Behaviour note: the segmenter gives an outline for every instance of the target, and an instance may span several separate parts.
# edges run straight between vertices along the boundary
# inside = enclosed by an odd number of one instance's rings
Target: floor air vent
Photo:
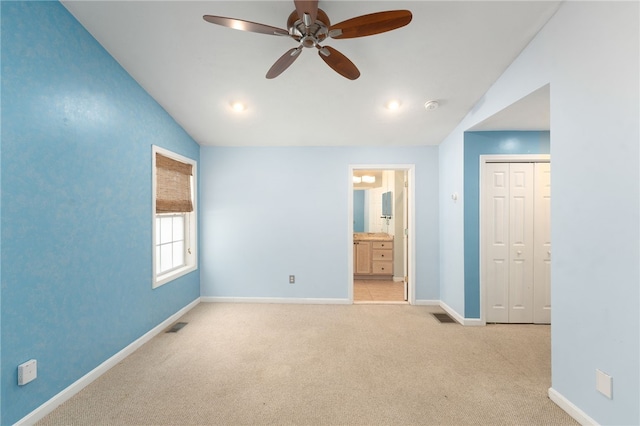
[[[441,323],[456,323],[456,321],[447,314],[445,313],[432,313],[433,316]]]
[[[168,333],[174,333],[180,331],[180,330],[189,323],[186,322],[177,322],[179,323],[175,323],[171,328],[166,331]]]

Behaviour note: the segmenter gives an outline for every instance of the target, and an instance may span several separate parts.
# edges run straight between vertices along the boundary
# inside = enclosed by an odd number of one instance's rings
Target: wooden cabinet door
[[[369,274],[371,271],[371,243],[359,241],[354,243],[355,251],[355,274]]]

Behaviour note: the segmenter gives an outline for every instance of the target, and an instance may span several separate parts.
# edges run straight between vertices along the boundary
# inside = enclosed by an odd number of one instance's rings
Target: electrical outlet
[[[18,366],[18,385],[22,386],[36,379],[37,375],[37,361],[34,359],[32,359]]]
[[[596,390],[598,391],[608,398],[612,400],[612,377],[606,374],[600,370],[596,368]]]
[[[295,282],[295,275],[289,275],[289,282],[290,284],[294,284]]]

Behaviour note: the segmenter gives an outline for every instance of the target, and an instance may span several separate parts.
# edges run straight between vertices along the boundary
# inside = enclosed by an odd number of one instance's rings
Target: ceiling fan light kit
[[[396,29],[405,26],[411,22],[412,18],[411,12],[407,10],[396,10],[373,13],[352,18],[333,25],[324,11],[318,8],[318,0],[302,1],[294,0],[295,9],[287,19],[287,30],[267,25],[243,20],[212,15],[204,15],[203,19],[207,22],[239,30],[271,35],[288,36],[299,43],[298,47],[289,50],[276,61],[268,71],[266,75],[267,79],[275,78],[283,72],[297,59],[303,48],[316,48],[319,55],[328,66],[347,79],[354,80],[360,76],[360,71],[347,57],[332,47],[320,45],[328,38],[339,39],[363,37],[378,34]]]

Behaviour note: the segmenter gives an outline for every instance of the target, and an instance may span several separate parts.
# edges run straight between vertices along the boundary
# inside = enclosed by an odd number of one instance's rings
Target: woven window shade
[[[156,153],[156,213],[168,213],[193,212],[193,204],[191,198],[191,187],[192,165],[181,162]]]

